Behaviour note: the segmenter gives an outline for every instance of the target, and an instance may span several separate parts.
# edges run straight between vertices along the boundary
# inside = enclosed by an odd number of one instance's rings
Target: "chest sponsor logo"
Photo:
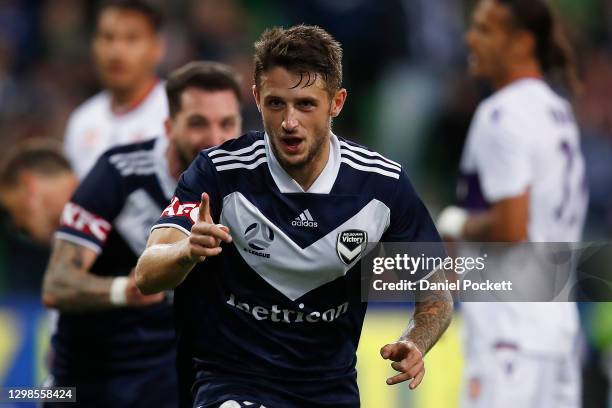
[[[336,306],[323,311],[307,309],[303,303],[297,304],[295,308],[288,309],[278,305],[273,305],[270,307],[246,303],[236,299],[235,294],[230,294],[230,298],[225,303],[248,314],[258,321],[269,320],[273,322],[289,323],[307,323],[332,322],[348,313],[349,303],[345,302]]]
[[[363,252],[367,244],[367,232],[362,230],[351,229],[339,233],[337,238],[336,251],[340,259],[344,264],[348,265],[357,259]]]
[[[269,253],[264,252],[271,244],[275,237],[272,229],[267,225],[255,222],[249,225],[245,230],[244,235],[246,239],[248,248],[244,248],[244,250],[254,255],[267,258],[271,257]]]

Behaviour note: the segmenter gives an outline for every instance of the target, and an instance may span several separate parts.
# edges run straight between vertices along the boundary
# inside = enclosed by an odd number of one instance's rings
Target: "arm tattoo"
[[[112,277],[100,277],[92,274],[87,270],[93,262],[92,258],[87,260],[86,248],[80,245],[58,239],[55,243],[49,264],[45,275],[43,287],[43,297],[48,305],[66,312],[78,312],[103,309],[112,307],[109,294]]]
[[[448,291],[442,290],[433,290],[420,293],[416,305],[414,315],[408,327],[399,340],[409,340],[416,344],[420,351],[425,354],[431,349],[448,327],[452,318],[453,304],[452,296]],[[444,282],[444,273],[438,269],[429,279],[435,282]]]

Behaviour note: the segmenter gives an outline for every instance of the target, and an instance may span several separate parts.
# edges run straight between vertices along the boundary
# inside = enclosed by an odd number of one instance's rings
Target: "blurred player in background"
[[[148,293],[176,288],[174,300],[183,302],[181,324],[192,328],[196,373],[194,406],[207,408],[252,407],[358,407],[359,403],[355,366],[355,355],[367,304],[361,301],[359,257],[367,241],[440,241],[431,219],[400,166],[376,153],[332,134],[331,121],[340,114],[348,92],[342,86],[342,50],[339,43],[319,27],[305,26],[267,30],[255,45],[254,96],[267,132],[250,132],[219,147],[202,152],[182,176],[173,199],[156,224],[136,270],[138,286]],[[413,322],[397,342],[382,347],[381,354],[398,373],[387,380],[389,385],[407,381],[411,389],[417,388],[425,374],[423,358],[451,322],[452,304],[449,292],[442,291],[416,305]],[[356,243],[351,250],[338,251],[339,241]]]
[[[92,54],[99,77],[105,89],[86,101],[72,113],[69,119],[65,135],[65,152],[79,178],[83,178],[103,152],[113,146],[143,141],[163,134],[164,129],[163,125],[168,113],[167,102],[163,84],[156,75],[155,69],[162,59],[164,48],[159,32],[162,21],[161,13],[146,0],[110,0],[103,3],[98,14],[96,28],[92,43]]]
[[[193,62],[173,72],[166,85],[170,115],[165,125],[167,139],[160,137],[144,142],[116,147],[105,152],[79,186],[64,210],[43,285],[43,299],[46,306],[60,310],[60,318],[52,342],[54,357],[51,372],[53,386],[77,386],[77,406],[91,407],[175,407],[177,403],[175,356],[175,335],[171,305],[163,300],[164,294],[144,295],[136,288],[132,270],[146,243],[150,228],[172,195],[180,175],[201,149],[216,145],[237,136],[241,132],[240,87],[237,77],[229,67],[218,63]]]
[[[570,104],[546,85],[545,76],[561,78],[570,90],[576,82],[568,46],[547,3],[542,0],[481,0],[476,7],[466,39],[470,52],[469,66],[471,75],[489,80],[497,91],[478,106],[467,138],[461,162],[462,179],[458,190],[461,207],[449,207],[440,214],[438,226],[442,236],[472,241],[535,242],[580,242],[587,204],[584,163],[580,148],[579,133]],[[463,303],[467,329],[465,385],[462,403],[464,407],[512,407],[555,408],[580,406],[580,369],[575,345],[578,328],[578,314],[574,303]]]
[[[78,181],[67,160],[61,152],[61,148],[50,141],[34,139],[21,143],[8,152],[0,167],[0,204],[8,213],[15,227],[24,232],[40,245],[50,246],[53,234],[59,226],[61,213],[77,186]]]

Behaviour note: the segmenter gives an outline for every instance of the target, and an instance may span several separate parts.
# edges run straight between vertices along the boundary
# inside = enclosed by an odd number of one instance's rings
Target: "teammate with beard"
[[[63,211],[61,225],[55,236],[53,251],[44,279],[43,300],[46,306],[60,310],[59,323],[52,339],[54,355],[51,371],[53,386],[77,386],[77,407],[175,407],[177,403],[177,385],[175,369],[175,334],[171,303],[164,301],[164,294],[144,295],[136,288],[132,271],[140,254],[144,250],[149,230],[173,192],[180,175],[201,149],[216,145],[237,136],[241,129],[240,103],[241,93],[236,75],[227,66],[215,63],[193,62],[173,72],[166,85],[171,115],[165,123],[166,135],[146,142],[116,147],[104,153],[80,185]]]

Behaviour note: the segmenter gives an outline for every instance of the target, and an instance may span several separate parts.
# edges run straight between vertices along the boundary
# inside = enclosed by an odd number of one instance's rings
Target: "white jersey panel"
[[[73,112],[69,119],[64,140],[64,151],[79,178],[83,178],[89,171],[99,156],[108,149],[115,146],[139,142],[159,136],[165,133],[163,124],[168,115],[167,99],[163,83],[160,80],[141,103],[129,111],[122,114],[116,114],[111,111],[111,95],[106,91],[100,92],[85,102]]]
[[[576,242],[580,240],[587,207],[587,191],[584,183],[585,167],[580,148],[579,132],[574,120],[570,105],[549,88],[544,81],[533,79],[524,79],[507,86],[490,97],[479,106],[468,135],[461,163],[461,172],[468,174],[477,174],[484,197],[490,204],[529,192],[528,240],[534,242]],[[565,353],[572,349],[578,328],[577,310],[574,303],[465,303],[464,307],[468,330],[468,347],[488,346],[501,342],[517,343],[522,349],[539,352]]]
[[[389,225],[390,210],[385,204],[373,198],[364,208],[349,219],[306,248],[302,248],[267,218],[239,192],[235,192],[223,198],[223,208],[220,221],[232,231],[246,231],[243,235],[235,234],[234,244],[247,264],[268,283],[291,300],[296,300],[312,290],[345,275],[350,268],[354,266],[365,252],[361,253],[362,246],[357,247],[356,256],[352,256],[353,260],[348,264],[344,264],[333,249],[337,247],[338,236],[343,231],[356,229],[366,232],[367,239],[378,242]],[[249,242],[256,243],[262,248],[261,252],[249,250]],[[373,218],[381,222],[372,223]]]

